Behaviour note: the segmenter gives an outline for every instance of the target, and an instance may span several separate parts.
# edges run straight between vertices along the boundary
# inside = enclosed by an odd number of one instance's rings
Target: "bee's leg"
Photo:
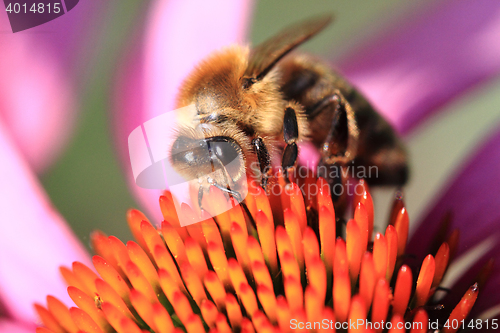
[[[272,174],[270,156],[262,138],[258,137],[252,140],[252,144],[255,150],[257,156],[262,177],[261,180],[261,185],[266,192],[268,181]]]
[[[317,170],[318,176],[325,178],[329,185],[332,198],[336,210],[341,217],[347,206],[347,180],[344,174],[344,169],[347,164],[352,162],[356,155],[359,132],[353,109],[340,92],[337,91],[327,96],[305,111],[310,122],[315,122],[314,118],[325,112],[332,112],[331,123],[328,131],[326,135],[322,140],[323,144],[320,150],[321,154],[321,159],[318,164]]]
[[[227,187],[225,187],[217,183],[213,183],[212,185],[230,196],[234,198],[239,202],[243,201],[242,200],[241,194],[238,192],[231,189]]]
[[[321,151],[322,158],[326,164],[343,163],[349,162],[354,158],[356,154],[359,135],[359,130],[353,109],[347,101],[339,91],[336,91],[331,94],[323,98],[311,107],[306,109],[306,114],[310,122],[315,120],[312,120],[323,112],[333,112],[332,124],[328,133],[324,139]]]
[[[297,116],[295,111],[292,107],[287,107],[285,111],[283,126],[283,133],[286,146],[283,153],[282,160],[282,166],[284,174],[285,179],[289,182],[289,171],[294,167],[297,160],[298,154],[298,147],[296,143],[299,136],[299,128],[297,120]]]

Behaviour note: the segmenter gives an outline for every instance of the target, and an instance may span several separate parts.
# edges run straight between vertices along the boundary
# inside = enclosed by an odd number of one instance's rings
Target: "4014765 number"
[[[6,8],[6,12],[10,14],[12,13],[16,14],[21,13],[25,14],[28,13],[36,13],[40,14],[47,13],[52,13],[57,14],[61,12],[61,2],[55,3],[35,3],[31,4],[21,3],[9,3]]]

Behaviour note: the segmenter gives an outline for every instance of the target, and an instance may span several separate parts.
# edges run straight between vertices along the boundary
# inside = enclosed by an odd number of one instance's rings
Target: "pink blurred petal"
[[[139,37],[133,50],[120,66],[117,90],[115,96],[115,124],[118,148],[126,167],[128,179],[135,194],[154,217],[160,219],[160,212],[157,205],[160,191],[141,189],[134,183],[130,166],[127,144],[128,135],[138,126],[148,120],[173,109],[175,96],[183,79],[199,61],[211,52],[224,46],[243,41],[251,10],[252,0],[197,2],[195,7],[191,1],[169,1],[153,2],[147,20],[148,24],[145,28],[144,36]]]
[[[426,12],[393,28],[389,34],[375,40],[340,62],[340,68],[347,78],[359,88],[400,132],[407,132],[454,97],[495,76],[500,72],[500,2],[487,0],[467,0],[461,1],[447,0]]]
[[[37,320],[33,308],[33,302],[45,303],[46,294],[54,295],[64,301],[69,301],[65,286],[58,269],[60,265],[70,265],[73,261],[78,260],[90,266],[89,256],[62,218],[54,209],[26,163],[15,149],[13,143],[6,131],[4,124],[0,120],[0,174],[3,175],[0,190],[0,254],[0,298],[10,316],[18,321],[33,322]]]
[[[496,304],[500,298],[500,269],[498,263],[500,259],[500,145],[500,131],[497,131],[477,152],[463,168],[457,173],[449,187],[436,198],[434,207],[431,207],[428,213],[410,240],[408,252],[420,258],[428,247],[438,229],[440,221],[446,213],[451,212],[452,216],[451,230],[460,229],[460,239],[457,257],[469,250],[489,237],[493,237],[496,242],[496,250],[488,253],[496,258],[495,271],[492,276],[492,280],[488,283],[486,300],[491,299]],[[473,275],[478,274],[476,269]],[[482,305],[477,309],[483,309]],[[484,257],[483,261],[489,259]]]
[[[63,149],[73,129],[77,108],[76,95],[77,85],[82,83],[80,72],[89,65],[90,54],[86,49],[92,25],[96,25],[96,16],[101,15],[104,7],[100,2],[81,1],[78,5],[66,14],[50,22],[19,33],[12,34],[6,11],[0,11],[0,65],[1,78],[0,83],[0,115],[22,153],[32,168],[39,172],[47,168]]]
[[[20,323],[7,320],[0,319],[0,333],[32,333],[36,330],[34,325],[27,325]]]

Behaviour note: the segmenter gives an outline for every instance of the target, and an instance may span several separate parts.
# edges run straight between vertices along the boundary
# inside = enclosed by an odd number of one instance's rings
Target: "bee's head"
[[[171,163],[178,173],[187,178],[188,181],[197,179],[199,183],[205,186],[215,183],[224,187],[232,187],[245,173],[245,162],[242,148],[235,138],[226,135],[204,136],[202,131],[192,130],[182,130],[176,138],[171,148],[170,159]]]

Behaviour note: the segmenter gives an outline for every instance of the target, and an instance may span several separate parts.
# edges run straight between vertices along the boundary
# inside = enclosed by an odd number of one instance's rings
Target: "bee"
[[[321,157],[318,167],[318,175],[325,177],[331,186],[346,183],[342,173],[330,171],[350,165],[364,167],[377,166],[377,175],[365,178],[369,185],[403,185],[408,179],[407,155],[403,145],[388,122],[384,120],[361,94],[325,62],[309,55],[290,52],[322,30],[332,21],[332,15],[310,19],[287,28],[253,49],[244,46],[234,45],[213,53],[199,64],[188,76],[180,89],[177,100],[177,108],[193,105],[197,109],[193,127],[179,129],[171,150],[170,159],[173,166],[179,173],[199,182],[198,203],[200,207],[203,196],[212,185],[241,201],[238,183],[255,162],[258,166],[259,180],[263,188],[267,188],[273,175],[271,168],[273,156],[281,154],[281,166],[286,180],[297,165],[299,150],[297,143],[309,140],[319,152]],[[331,195],[336,209],[342,210],[346,203],[345,195]]]

